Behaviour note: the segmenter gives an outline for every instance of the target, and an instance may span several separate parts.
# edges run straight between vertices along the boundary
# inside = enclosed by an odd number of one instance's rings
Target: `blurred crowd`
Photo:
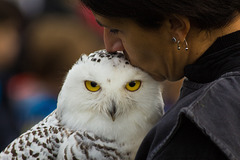
[[[4,149],[10,142],[50,113],[56,108],[57,97],[66,73],[79,57],[83,53],[90,53],[96,50],[104,48],[102,33],[102,29],[97,24],[91,12],[79,4],[77,0],[0,0],[0,131],[0,151]],[[176,83],[165,82],[163,93],[166,111],[176,102],[181,84],[181,81]]]
[[[1,0],[0,3],[0,131],[0,150],[2,150],[15,138],[53,111],[56,107],[57,96],[62,84],[65,75],[76,60],[80,57],[81,53],[89,53],[99,49],[103,48],[102,32],[94,22],[94,17],[74,1],[58,0]]]

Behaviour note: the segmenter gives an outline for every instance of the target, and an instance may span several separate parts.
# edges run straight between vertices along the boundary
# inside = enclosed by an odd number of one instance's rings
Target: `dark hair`
[[[82,3],[96,13],[103,16],[108,17],[130,18],[137,22],[140,26],[145,27],[156,28],[160,26],[162,21],[169,15],[175,14],[185,16],[189,18],[191,24],[201,29],[211,29],[223,27],[227,24],[233,19],[237,12],[240,12],[240,0],[81,0]]]

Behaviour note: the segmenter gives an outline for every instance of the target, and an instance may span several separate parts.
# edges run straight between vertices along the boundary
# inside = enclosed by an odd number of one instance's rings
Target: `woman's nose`
[[[123,51],[124,49],[122,42],[122,41],[118,36],[117,34],[111,33],[109,29],[105,28],[104,29],[104,42],[106,50],[109,52]]]

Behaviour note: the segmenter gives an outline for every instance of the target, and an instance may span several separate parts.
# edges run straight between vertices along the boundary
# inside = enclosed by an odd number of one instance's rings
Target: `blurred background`
[[[15,138],[41,120],[56,108],[57,97],[65,76],[67,72],[80,56],[83,53],[88,54],[96,50],[104,48],[102,35],[103,31],[95,21],[95,19],[90,11],[79,4],[77,0],[0,0],[0,131],[0,152]],[[182,81],[177,82],[164,82],[163,86],[164,88],[163,93],[166,112],[175,103],[178,98]]]

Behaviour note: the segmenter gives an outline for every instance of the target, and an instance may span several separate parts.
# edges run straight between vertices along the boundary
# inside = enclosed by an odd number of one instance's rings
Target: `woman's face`
[[[115,19],[111,18],[107,18],[97,15],[95,15],[96,20],[100,25],[104,27],[104,38],[105,46],[108,52],[123,51],[130,61],[132,65],[136,66],[147,72],[155,79],[159,81],[162,81],[167,79],[173,81],[178,80],[183,77],[183,71],[184,65],[182,62],[181,57],[184,55],[180,55],[177,50],[177,44],[172,41],[172,36],[169,28],[171,28],[167,22],[163,22],[163,24],[160,28],[156,29],[145,29],[141,27],[133,21],[128,19],[117,18]]]

